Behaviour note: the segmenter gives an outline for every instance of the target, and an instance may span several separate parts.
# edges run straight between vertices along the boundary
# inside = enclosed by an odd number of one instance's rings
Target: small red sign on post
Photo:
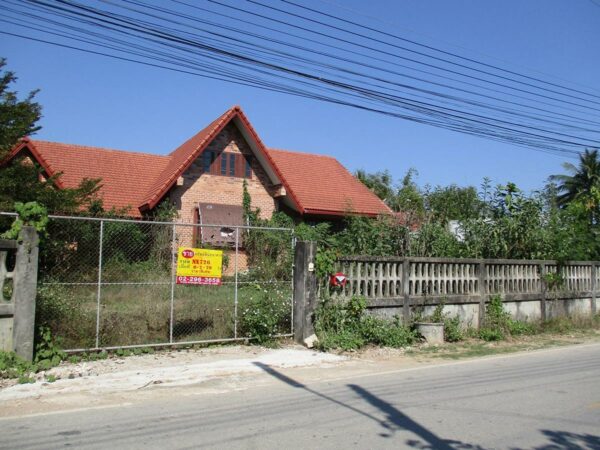
[[[330,276],[330,285],[336,287],[345,287],[346,283],[347,283],[347,279],[346,275],[341,272],[338,272]]]

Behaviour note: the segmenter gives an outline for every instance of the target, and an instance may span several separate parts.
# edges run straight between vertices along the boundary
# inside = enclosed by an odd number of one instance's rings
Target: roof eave
[[[27,149],[33,156],[38,164],[39,164],[49,177],[56,175],[56,173],[40,152],[32,141],[27,137],[25,137],[14,147],[4,160],[0,162],[0,167],[7,165],[11,161],[18,156],[18,155],[22,150]],[[54,184],[59,188],[63,189],[65,187],[61,180],[58,178],[54,180]]]
[[[359,216],[374,217],[378,217],[382,215],[388,215],[391,213],[386,211],[374,212],[347,211],[333,210],[320,209],[312,208],[305,208],[303,215],[309,215],[332,216],[340,217],[343,216]]]

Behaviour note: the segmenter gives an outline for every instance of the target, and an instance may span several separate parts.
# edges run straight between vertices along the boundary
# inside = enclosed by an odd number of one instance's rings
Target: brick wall
[[[195,209],[198,202],[234,205],[242,205],[243,183],[244,178],[215,175],[203,173],[202,156],[199,156],[183,175],[183,186],[174,186],[169,193],[169,197],[178,210],[180,220],[186,222],[193,222]],[[251,196],[253,208],[260,208],[262,218],[270,218],[276,207],[276,203],[273,197],[273,188],[267,175],[256,158],[252,158],[252,178],[246,180],[248,184],[248,190]],[[251,149],[235,125],[231,122],[213,141],[205,151],[214,151],[219,159],[222,151],[252,155]]]

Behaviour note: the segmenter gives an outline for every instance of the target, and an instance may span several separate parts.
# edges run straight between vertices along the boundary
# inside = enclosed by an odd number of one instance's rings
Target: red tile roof
[[[101,178],[101,188],[99,193],[104,203],[105,208],[130,208],[127,213],[137,217],[141,216],[138,207],[141,203],[152,183],[164,169],[170,159],[166,156],[85,146],[57,143],[35,140],[29,140],[33,155],[37,153],[46,161],[45,171],[50,175],[62,173],[59,179],[61,187],[76,188],[84,178],[94,179]]]
[[[374,216],[381,214],[391,214],[389,207],[351,174],[334,158],[328,156],[288,151],[277,149],[268,149],[269,154],[281,173],[286,190],[294,193],[303,214],[328,215],[343,215],[351,213]]]
[[[11,158],[27,147],[50,176],[60,172],[59,187],[75,188],[85,178],[102,178],[100,194],[103,199],[105,208],[130,208],[129,215],[141,217],[141,211],[154,208],[175,183],[177,179],[231,121],[236,119],[252,142],[253,147],[268,165],[271,173],[283,183],[293,208],[302,214],[333,216],[351,213],[372,216],[391,213],[390,209],[376,196],[352,175],[335,159],[327,156],[271,149],[267,149],[240,108],[236,106],[227,111],[205,128],[184,143],[167,156],[25,139],[11,153]]]

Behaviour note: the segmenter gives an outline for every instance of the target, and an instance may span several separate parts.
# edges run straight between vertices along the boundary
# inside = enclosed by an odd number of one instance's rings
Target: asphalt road
[[[253,449],[390,448],[441,449],[600,449],[600,343],[500,357],[356,376],[345,372],[338,378],[320,382],[312,372],[290,370],[282,371],[263,366],[265,382],[245,389],[211,394],[191,387],[159,401],[146,401],[133,405],[13,418],[0,420],[0,447],[9,449],[96,448],[170,449],[175,448]]]

